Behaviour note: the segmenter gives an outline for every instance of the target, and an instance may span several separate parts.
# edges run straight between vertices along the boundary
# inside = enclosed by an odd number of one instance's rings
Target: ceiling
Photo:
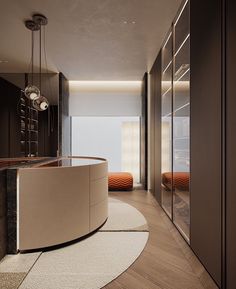
[[[1,39],[0,54],[0,72],[27,72],[29,68],[31,32],[25,28],[23,21],[31,17],[33,13],[41,13],[48,17],[49,22],[46,28],[46,46],[48,67],[51,72],[63,72],[69,80],[140,80],[146,70],[150,70],[168,30],[182,0],[19,0],[12,0],[1,3],[0,34]],[[1,59],[8,62],[1,63]]]

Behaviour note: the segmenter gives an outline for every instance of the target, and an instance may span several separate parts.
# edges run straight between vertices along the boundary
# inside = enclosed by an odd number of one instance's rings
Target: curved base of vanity
[[[21,251],[37,249],[63,244],[87,235],[101,226],[106,220],[108,216],[108,180],[107,176],[108,170],[106,160],[67,158],[67,163],[70,159],[70,165],[55,165],[51,162],[46,165],[27,168],[19,168],[17,174],[17,249]]]
[[[63,243],[61,243],[54,245],[46,247],[41,248],[37,248],[24,250],[19,250],[15,253],[31,253],[43,250],[47,251],[54,250],[68,246],[75,244],[87,238],[88,238],[97,232],[104,226],[108,219],[107,217],[106,219],[99,227],[92,231],[87,234],[72,240],[67,241]]]

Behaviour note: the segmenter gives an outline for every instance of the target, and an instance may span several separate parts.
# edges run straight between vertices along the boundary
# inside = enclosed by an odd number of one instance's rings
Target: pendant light
[[[42,96],[40,96],[40,98],[33,101],[33,107],[39,111],[43,111],[47,109],[49,107],[49,103],[46,97]]]
[[[40,91],[36,86],[29,84],[31,85],[29,85],[25,88],[24,93],[27,98],[31,100],[35,100],[39,98],[40,98]]]
[[[44,15],[38,14],[34,14],[32,18],[32,20],[29,20],[25,21],[25,27],[32,31],[31,52],[31,77],[32,83],[27,86],[24,91],[25,96],[32,101],[33,101],[32,104],[34,108],[40,111],[44,111],[48,108],[49,104],[48,100],[43,96],[42,97],[41,92],[42,64],[41,58],[42,52],[42,43],[41,28],[43,25],[47,25],[48,21],[46,17]],[[34,33],[35,31],[39,31],[39,89],[38,87],[34,85]]]

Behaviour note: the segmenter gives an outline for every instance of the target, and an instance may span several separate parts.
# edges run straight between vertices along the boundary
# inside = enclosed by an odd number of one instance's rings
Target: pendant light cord
[[[34,70],[34,32],[32,29],[32,36],[31,51],[31,77],[32,85],[33,85],[34,80],[33,76],[34,72],[33,68]]]
[[[46,72],[48,75],[48,82],[47,80],[49,92],[52,97],[52,89],[50,79],[49,73],[47,60],[46,47],[46,34],[45,25],[43,28],[43,41],[44,57],[46,68]],[[49,106],[48,113],[48,135],[49,137],[52,131],[53,133],[54,127],[54,111],[52,106],[51,110]],[[52,114],[52,119],[51,116],[51,112]]]
[[[39,55],[39,84],[40,94],[41,92],[41,49],[42,51],[41,46],[42,46],[41,43],[42,37],[41,30],[41,26],[40,24],[39,37],[39,50],[40,48]]]

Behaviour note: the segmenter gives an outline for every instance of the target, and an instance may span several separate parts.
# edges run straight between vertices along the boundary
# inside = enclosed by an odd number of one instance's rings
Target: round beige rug
[[[107,221],[101,229],[91,236],[74,244],[66,246],[62,248],[46,252],[22,254],[7,256],[0,264],[0,273],[8,272],[12,273],[26,271],[26,276],[20,286],[19,289],[63,289],[67,288],[74,289],[93,289],[101,288],[121,274],[136,260],[143,250],[148,239],[148,230],[147,223],[143,215],[135,208],[123,202],[110,198],[109,201],[109,217]]]

